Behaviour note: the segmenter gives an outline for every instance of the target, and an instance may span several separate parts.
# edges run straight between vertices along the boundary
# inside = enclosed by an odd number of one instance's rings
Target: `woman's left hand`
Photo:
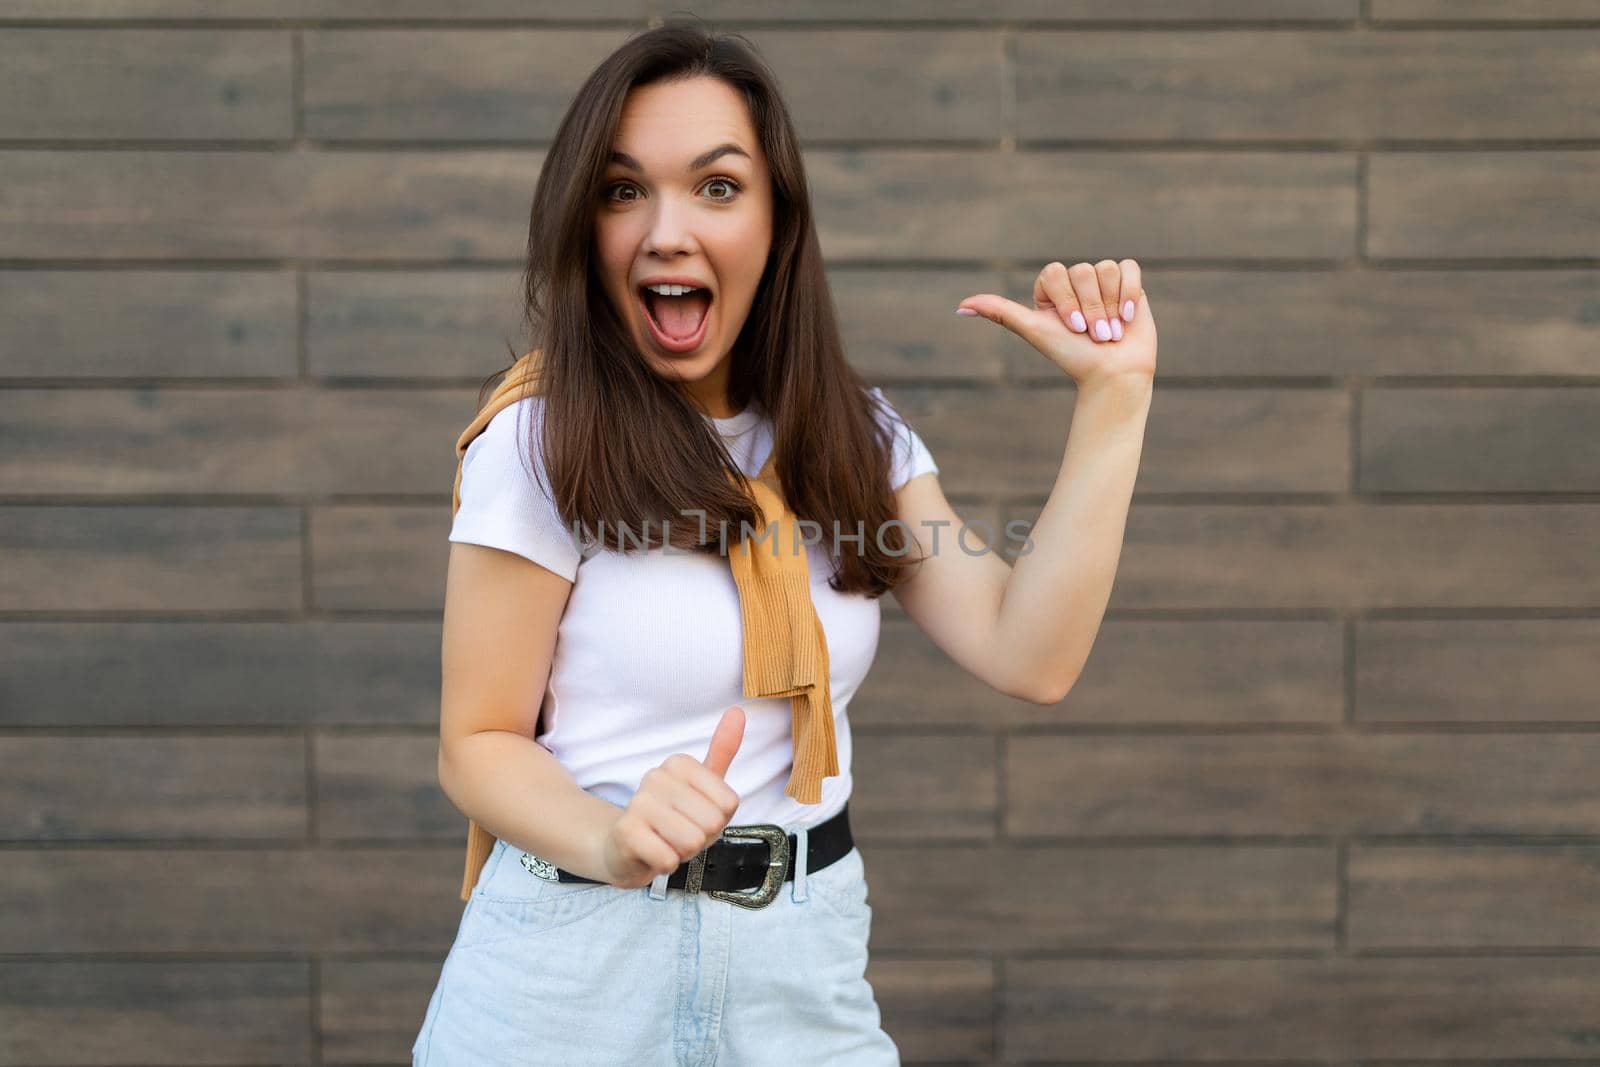
[[[996,294],[979,294],[967,298],[958,305],[1003,325],[1027,341],[1075,380],[1079,387],[1114,379],[1134,380],[1147,385],[1154,379],[1158,334],[1141,281],[1139,265],[1133,259],[1103,260],[1093,264],[1081,261],[1069,268],[1057,260],[1046,265],[1035,279],[1032,309]]]

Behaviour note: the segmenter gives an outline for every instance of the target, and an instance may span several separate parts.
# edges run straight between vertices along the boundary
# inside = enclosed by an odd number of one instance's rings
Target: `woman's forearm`
[[[461,812],[497,837],[575,873],[604,881],[602,847],[605,837],[623,809],[579,787],[570,772],[551,753],[529,736],[498,730],[486,730],[459,739],[453,752],[440,751],[439,778],[443,791]]]
[[[1124,539],[1126,519],[1137,474],[1153,387],[1149,380],[1113,379],[1079,387],[1062,465],[1048,500],[1030,532],[1032,549],[1016,560],[1002,596],[996,628],[997,646],[1010,661],[1008,676],[1033,679],[1032,692],[1052,702],[1061,699],[1074,683],[1087,660],[1108,603]]]

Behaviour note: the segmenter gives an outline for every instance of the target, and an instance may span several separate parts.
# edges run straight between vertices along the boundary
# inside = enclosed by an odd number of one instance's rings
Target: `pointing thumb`
[[[1034,315],[1034,311],[1003,296],[985,293],[970,296],[959,303],[956,310],[958,314],[967,315],[976,314],[998,323],[1020,334],[1024,333]]]

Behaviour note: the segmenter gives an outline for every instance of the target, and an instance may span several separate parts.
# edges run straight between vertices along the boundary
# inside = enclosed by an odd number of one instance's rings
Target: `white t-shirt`
[[[752,699],[743,696],[743,636],[738,590],[726,559],[675,548],[620,553],[577,540],[550,498],[542,455],[528,454],[529,420],[543,418],[543,397],[535,394],[499,411],[466,450],[450,541],[490,546],[523,555],[574,582],[559,630],[542,710],[545,731],[537,737],[587,791],[625,807],[646,772],[679,751],[702,760],[723,711],[736,704],[745,710],[745,732],[725,778],[742,800],[731,824],[774,823],[790,827],[812,826],[839,812],[850,795],[852,742],[846,709],[875,658],[880,633],[881,601],[829,588],[831,531],[808,548],[812,598],[827,638],[839,775],[823,778],[821,804],[806,805],[783,793],[792,768],[792,702],[789,697]],[[754,406],[730,418],[712,420],[738,466],[753,478],[772,448],[772,420]],[[937,468],[921,438],[894,412],[893,488]],[[526,463],[537,464],[541,483],[532,481]]]

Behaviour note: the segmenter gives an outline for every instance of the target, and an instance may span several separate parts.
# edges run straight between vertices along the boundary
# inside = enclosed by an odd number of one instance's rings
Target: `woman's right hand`
[[[741,743],[745,725],[744,710],[736,705],[726,710],[714,732],[705,761],[677,752],[644,774],[639,787],[607,833],[601,849],[606,882],[620,888],[639,888],[650,884],[658,874],[668,874],[719,838],[739,807],[740,797],[725,781],[726,771]]]

